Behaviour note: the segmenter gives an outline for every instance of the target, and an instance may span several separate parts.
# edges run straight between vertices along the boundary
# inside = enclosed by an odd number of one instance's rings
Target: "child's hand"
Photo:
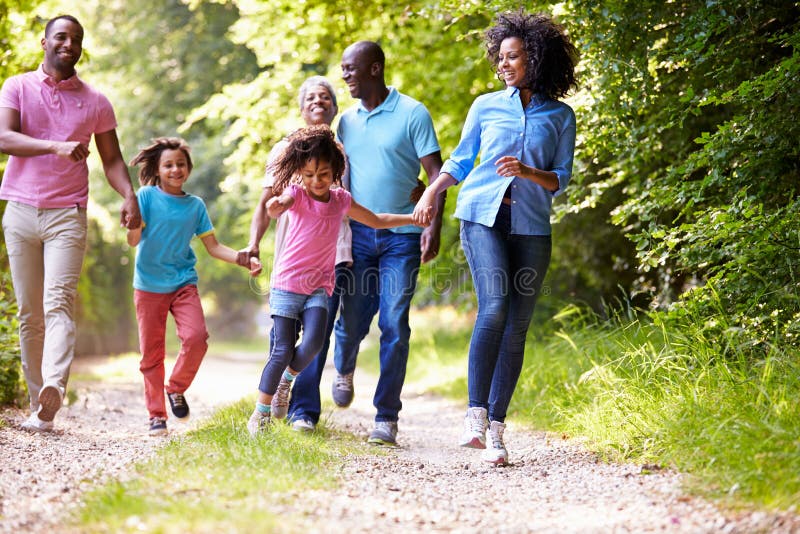
[[[426,189],[416,206],[413,213],[414,224],[423,227],[428,226],[435,214],[434,200],[433,195],[430,189]]]
[[[251,257],[249,262],[250,266],[250,276],[255,277],[261,273],[262,269],[262,265],[257,257]]]
[[[294,201],[293,197],[286,195],[281,195],[277,197],[273,197],[266,202],[267,213],[271,218],[276,219],[293,205]]]

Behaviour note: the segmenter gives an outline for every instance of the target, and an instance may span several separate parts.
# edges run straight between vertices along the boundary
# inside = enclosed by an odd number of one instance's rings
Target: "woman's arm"
[[[347,215],[356,221],[376,229],[383,229],[415,224],[412,214],[387,214],[389,213],[376,214],[367,208],[359,204],[355,200],[351,200],[351,205]]]
[[[263,188],[257,205],[253,213],[250,228],[250,237],[247,247],[239,251],[240,259],[239,264],[244,264],[243,258],[256,257],[260,257],[260,243],[269,226],[271,220],[267,212],[266,203],[274,196],[272,186]]]
[[[413,213],[414,224],[422,226],[429,224],[436,216],[440,203],[439,201],[442,197],[438,196],[449,187],[457,183],[456,179],[447,172],[441,172],[433,183],[427,187],[416,206]]]
[[[558,175],[554,172],[541,170],[524,164],[515,157],[511,156],[503,156],[496,161],[497,170],[497,174],[501,176],[508,177],[514,176],[528,180],[539,185],[552,192],[558,191],[559,187]]]

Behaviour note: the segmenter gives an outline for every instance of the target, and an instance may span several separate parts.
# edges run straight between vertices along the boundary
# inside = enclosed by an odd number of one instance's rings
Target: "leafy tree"
[[[717,332],[720,339],[740,345],[788,344],[797,347],[800,311],[797,274],[800,226],[798,218],[798,125],[794,119],[800,104],[798,91],[798,3],[792,2],[730,0],[702,2],[567,2],[566,7],[582,49],[591,105],[587,119],[592,131],[584,146],[584,160],[590,161],[588,179],[581,185],[582,205],[611,192],[622,192],[612,218],[635,242],[642,271],[656,274],[661,286],[677,292],[688,288],[674,314],[706,317],[709,325],[733,325]],[[676,295],[667,291],[657,305],[673,302]]]

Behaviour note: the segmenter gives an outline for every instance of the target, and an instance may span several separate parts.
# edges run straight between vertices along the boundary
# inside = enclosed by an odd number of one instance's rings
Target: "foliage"
[[[800,257],[798,207],[798,125],[794,118],[800,108],[798,47],[800,11],[796,2],[722,0],[699,2],[568,2],[565,8],[582,49],[584,74],[591,101],[584,123],[592,132],[583,146],[583,159],[589,163],[587,179],[576,185],[583,199],[574,204],[574,212],[604,196],[618,206],[613,211],[613,220],[635,242],[644,282],[656,291],[656,306],[667,306],[688,287],[674,313],[713,318],[721,311],[738,334],[736,343],[754,347],[758,358],[769,352],[771,344],[797,346],[800,311],[796,270]],[[727,333],[718,331],[721,341]]]

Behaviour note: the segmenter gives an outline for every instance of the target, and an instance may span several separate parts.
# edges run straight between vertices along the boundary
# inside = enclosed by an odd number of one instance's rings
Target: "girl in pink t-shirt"
[[[262,372],[257,404],[246,426],[253,437],[268,426],[272,416],[283,419],[287,414],[289,392],[295,376],[309,364],[323,344],[327,317],[327,300],[333,289],[337,236],[342,219],[346,216],[374,228],[388,228],[413,224],[412,214],[376,214],[352,200],[350,193],[341,187],[331,187],[340,184],[345,165],[344,153],[326,124],[302,128],[289,136],[287,149],[272,163],[274,197],[267,202],[269,217],[276,218],[285,212],[288,219],[287,241],[271,275],[270,308],[274,325],[275,339],[270,356]],[[297,319],[302,322],[303,339],[295,347]],[[303,185],[291,184],[292,178],[299,175]]]

